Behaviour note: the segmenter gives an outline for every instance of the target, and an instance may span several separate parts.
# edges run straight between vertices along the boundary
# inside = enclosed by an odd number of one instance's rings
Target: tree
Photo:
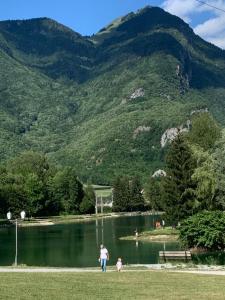
[[[80,212],[83,213],[90,214],[95,212],[95,193],[93,188],[92,185],[88,185],[84,190],[84,196],[80,205]]]
[[[148,182],[145,186],[145,196],[150,205],[151,208],[157,211],[162,211],[164,208],[162,201],[163,193],[163,183],[164,177],[151,177]]]
[[[214,203],[215,203],[217,208],[220,209],[225,210],[225,131],[223,131],[223,134],[221,138],[216,145],[215,151],[212,155],[213,159],[213,165],[216,183],[216,188],[215,192]]]
[[[129,178],[127,177],[117,177],[113,185],[113,210],[116,211],[127,211],[127,210],[129,206],[130,197],[129,184]]]
[[[15,158],[11,160],[7,163],[7,169],[13,174],[21,174],[22,176],[26,176],[32,173],[37,175],[37,176],[42,182],[46,182],[48,179],[48,177],[54,173],[54,168],[52,168],[49,164],[45,155],[41,153],[30,151],[25,151]]]
[[[6,195],[5,186],[7,178],[7,172],[5,168],[1,167],[0,168],[0,216],[2,217],[6,215],[8,208]]]
[[[56,200],[57,202],[60,201],[62,205],[63,209],[63,211],[69,214],[73,214],[79,213],[80,205],[84,196],[83,186],[81,182],[79,180],[74,169],[72,168],[65,168],[64,170],[58,171],[53,180],[53,184],[52,187],[54,190],[53,196]]]
[[[142,193],[142,189],[140,181],[137,177],[130,178],[125,176],[123,177],[117,177],[113,185],[113,210],[116,211],[128,211],[143,210],[144,208],[145,202]]]
[[[180,233],[180,239],[185,246],[189,248],[202,248],[212,250],[220,250],[225,248],[225,214],[220,211],[213,211],[211,212],[207,211],[199,213],[188,218],[182,222],[179,229]]]
[[[47,195],[47,187],[45,187],[44,183],[40,180],[36,174],[31,173],[30,175],[26,177],[25,176],[23,185],[24,187],[24,191],[26,195],[27,200],[27,204],[26,211],[29,216],[34,216],[39,212],[45,207],[45,203],[47,200],[49,195]]]
[[[193,173],[192,178],[196,183],[195,194],[195,199],[196,197],[194,208],[194,212],[198,212],[204,209],[211,210],[217,208],[214,201],[216,188],[216,174],[214,166],[214,160],[212,156],[208,151],[203,151],[202,147],[192,147],[193,155],[197,163],[197,166]]]
[[[130,199],[128,206],[128,210],[132,211],[143,210],[145,202],[142,193],[142,188],[141,183],[138,177],[131,178],[133,179],[129,181]]]
[[[14,198],[23,199],[20,209],[26,210],[28,216],[33,216],[43,214],[45,208],[46,202],[49,197],[48,184],[49,178],[53,176],[55,170],[49,164],[46,157],[42,154],[30,151],[28,151],[21,154],[17,157],[9,161],[6,166],[7,173],[8,178],[11,178],[11,184],[6,185],[6,189],[10,190],[7,201],[12,210],[18,206],[19,200],[13,200]]]
[[[196,188],[195,192],[196,198],[196,207],[195,212],[199,211],[203,209],[211,210],[215,210],[219,209],[224,210],[225,208],[225,144],[225,132],[220,140],[216,144],[214,152],[210,151],[205,151],[200,147],[192,146],[192,150],[195,158],[197,162],[197,167],[194,172],[192,178],[196,183]]]
[[[191,150],[184,138],[180,133],[176,139],[172,142],[166,158],[166,171],[167,175],[163,182],[163,197],[164,209],[167,215],[167,218],[174,224],[189,215],[193,214],[194,198],[194,183],[192,177],[196,164],[192,156]]]
[[[197,114],[193,116],[192,120],[192,124],[190,133],[188,134],[188,138],[191,144],[195,144],[200,146],[201,147],[205,150],[207,150],[213,147],[215,143],[219,138],[221,134],[221,130],[217,123],[209,113],[205,112],[203,113]]]
[[[24,189],[23,182],[23,178],[24,177],[19,174],[9,174],[8,172],[5,178],[4,183],[2,187],[2,194],[5,200],[6,205],[6,209],[7,211],[11,211],[14,215],[18,217],[21,211],[22,210],[26,210],[28,205],[28,201]]]

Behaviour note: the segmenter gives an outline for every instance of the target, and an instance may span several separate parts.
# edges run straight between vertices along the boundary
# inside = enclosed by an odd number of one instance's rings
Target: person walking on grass
[[[106,272],[106,264],[108,259],[109,261],[109,255],[108,251],[103,244],[101,245],[100,246],[100,255],[99,259],[102,271],[102,272]]]

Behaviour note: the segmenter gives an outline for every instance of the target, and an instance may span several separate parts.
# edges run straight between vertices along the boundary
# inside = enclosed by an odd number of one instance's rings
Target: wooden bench
[[[159,253],[159,257],[160,259],[164,259],[165,261],[168,260],[189,260],[191,259],[191,255],[190,251],[160,251]]]

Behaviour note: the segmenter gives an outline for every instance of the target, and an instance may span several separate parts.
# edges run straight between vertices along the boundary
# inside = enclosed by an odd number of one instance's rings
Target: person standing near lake
[[[100,245],[100,255],[99,259],[102,270],[102,272],[106,272],[106,264],[108,259],[109,261],[109,255],[108,251],[104,245],[102,245],[104,244]]]

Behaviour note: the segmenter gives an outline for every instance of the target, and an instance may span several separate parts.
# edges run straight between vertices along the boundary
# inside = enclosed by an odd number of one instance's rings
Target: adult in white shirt
[[[108,259],[109,261],[109,255],[108,251],[105,247],[104,245],[100,245],[100,256],[99,258],[102,270],[102,272],[106,272],[106,263]]]

